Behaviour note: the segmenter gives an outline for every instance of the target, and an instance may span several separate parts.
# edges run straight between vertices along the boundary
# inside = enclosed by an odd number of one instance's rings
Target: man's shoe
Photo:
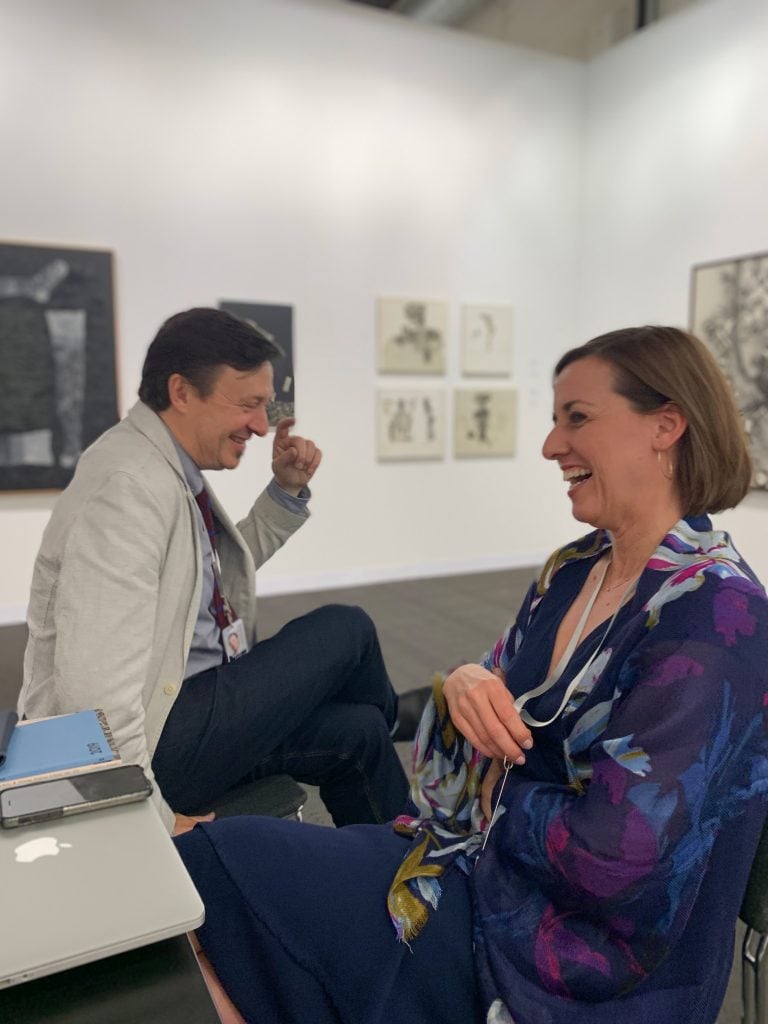
[[[408,741],[413,741],[425,707],[432,695],[432,686],[428,685],[407,691],[398,697],[398,716],[391,734],[393,742]]]

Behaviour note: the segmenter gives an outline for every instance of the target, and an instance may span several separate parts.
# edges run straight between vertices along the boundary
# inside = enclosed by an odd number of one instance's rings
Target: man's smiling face
[[[256,371],[239,371],[227,366],[222,367],[214,380],[211,393],[203,398],[190,384],[188,394],[184,438],[179,441],[201,470],[236,469],[251,435],[265,436],[269,430],[268,407],[274,397],[272,364],[266,361]]]

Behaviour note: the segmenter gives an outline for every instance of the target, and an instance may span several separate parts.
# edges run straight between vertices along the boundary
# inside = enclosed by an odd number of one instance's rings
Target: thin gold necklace
[[[626,585],[631,580],[637,577],[640,574],[631,574],[620,579],[616,582],[612,583],[608,586],[603,585],[602,589],[604,594],[610,592],[616,589],[622,585]],[[609,570],[612,563],[612,558],[609,564]]]

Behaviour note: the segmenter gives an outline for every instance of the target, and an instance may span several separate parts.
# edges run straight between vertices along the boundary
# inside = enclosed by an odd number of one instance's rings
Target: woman
[[[763,589],[724,533],[714,530],[705,514],[738,504],[750,485],[750,463],[737,413],[722,374],[701,342],[677,329],[649,327],[609,333],[565,354],[554,371],[554,424],[542,453],[561,467],[575,518],[596,529],[552,556],[512,625],[481,665],[462,666],[437,688],[416,737],[410,811],[394,825],[325,830],[262,819],[235,819],[201,826],[178,839],[179,849],[207,905],[199,940],[245,1020],[335,1022],[512,1022],[516,1024],[614,1024],[631,1013],[646,1024],[715,1022],[730,970],[735,919],[763,822],[768,775],[763,707],[768,701],[768,603]]]

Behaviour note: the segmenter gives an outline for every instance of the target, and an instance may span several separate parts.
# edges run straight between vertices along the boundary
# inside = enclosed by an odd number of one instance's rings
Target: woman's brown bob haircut
[[[565,353],[555,367],[555,378],[570,364],[587,357],[597,357],[613,367],[616,392],[626,398],[638,412],[650,412],[668,403],[676,404],[686,418],[688,427],[678,443],[674,466],[674,473],[685,516],[712,513],[736,506],[749,490],[752,470],[745,431],[730,388],[714,357],[698,338],[675,327],[645,326],[615,331],[598,337]]]

